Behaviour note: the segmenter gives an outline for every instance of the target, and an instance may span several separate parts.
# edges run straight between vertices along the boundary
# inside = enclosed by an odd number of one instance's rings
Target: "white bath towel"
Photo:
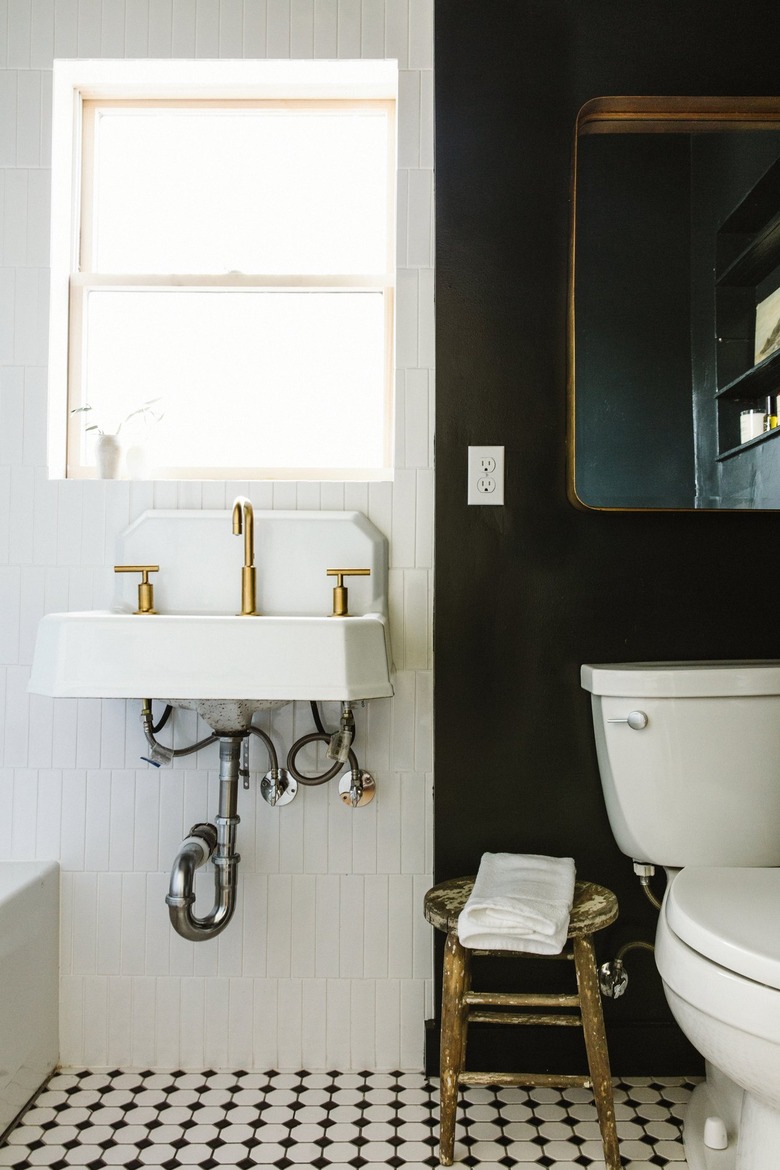
[[[575,867],[573,859],[508,853],[485,853],[482,857],[473,890],[458,919],[458,932],[461,943],[468,948],[490,950],[514,950],[540,954],[558,954],[566,941],[574,891]]]

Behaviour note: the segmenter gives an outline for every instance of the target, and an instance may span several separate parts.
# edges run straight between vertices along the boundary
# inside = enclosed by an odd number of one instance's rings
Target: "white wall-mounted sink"
[[[116,575],[112,608],[46,615],[40,623],[29,687],[31,691],[52,696],[163,699],[198,709],[207,719],[215,701],[241,704],[243,721],[248,709],[297,700],[359,700],[393,695],[387,619],[387,541],[360,512],[254,512],[259,616],[239,617],[243,542],[232,535],[230,511],[147,511],[118,537],[117,564],[159,564],[154,578],[156,614],[136,615],[136,581],[127,574]],[[348,578],[351,617],[329,617],[335,579],[326,575],[327,567],[370,568],[370,576]]]
[[[32,692],[57,696],[119,698],[225,699],[267,701],[368,699],[393,694],[389,675],[384,617],[378,613],[340,619],[323,616],[244,616],[210,614],[137,615],[100,610],[50,614],[41,620],[29,687]]]

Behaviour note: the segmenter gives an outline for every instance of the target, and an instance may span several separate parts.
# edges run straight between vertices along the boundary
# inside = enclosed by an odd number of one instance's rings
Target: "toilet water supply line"
[[[603,963],[599,969],[599,982],[602,995],[616,999],[623,995],[628,985],[628,976],[623,963],[624,956],[631,950],[640,949],[654,953],[655,945],[643,940],[633,940],[620,947],[613,961]],[[644,893],[655,909],[660,911],[662,905],[650,887],[650,878],[655,874],[655,866],[634,861],[633,865],[634,871],[638,877]]]
[[[191,941],[201,941],[215,937],[224,930],[232,918],[236,904],[239,855],[235,849],[237,827],[240,821],[237,811],[238,780],[242,779],[244,788],[249,788],[249,737],[251,733],[263,741],[268,751],[271,767],[262,782],[262,793],[269,804],[287,803],[297,790],[289,775],[304,785],[320,785],[334,777],[348,759],[350,766],[350,787],[341,799],[355,808],[373,795],[374,780],[361,769],[351,745],[354,734],[354,718],[349,704],[344,704],[339,731],[330,735],[323,726],[315,703],[310,704],[318,731],[301,737],[289,749],[286,769],[279,767],[277,753],[271,738],[262,730],[252,725],[240,735],[212,735],[184,748],[170,748],[157,742],[156,734],[167,722],[172,708],[168,705],[157,725],[153,719],[151,700],[143,699],[140,720],[151,751],[143,760],[157,767],[171,762],[173,758],[189,755],[215,742],[219,742],[219,789],[218,812],[214,823],[201,823],[194,825],[180,847],[172,867],[167,899],[171,924],[178,934]],[[298,752],[307,744],[316,741],[328,742],[327,755],[336,762],[322,774],[311,776],[303,775],[295,765]],[[205,917],[196,917],[193,907],[196,899],[194,884],[196,871],[209,860],[213,861],[215,881],[214,904]]]

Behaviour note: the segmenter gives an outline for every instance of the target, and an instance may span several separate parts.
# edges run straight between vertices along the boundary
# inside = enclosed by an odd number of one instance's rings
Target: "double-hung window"
[[[157,478],[383,479],[391,477],[395,238],[395,64],[388,62],[56,62],[50,380],[50,465],[54,476],[93,477],[97,432],[119,433],[126,444],[150,444]]]

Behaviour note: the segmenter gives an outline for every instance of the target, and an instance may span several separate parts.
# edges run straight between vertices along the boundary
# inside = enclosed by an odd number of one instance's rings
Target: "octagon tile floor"
[[[0,1146],[0,1167],[47,1167],[53,1170],[140,1170],[148,1166],[210,1170],[311,1167],[317,1170],[424,1168],[437,1167],[438,1086],[436,1080],[412,1073],[265,1073],[74,1071],[56,1072]],[[593,1099],[588,1090],[470,1088],[462,1092],[456,1141],[456,1163],[465,1166],[604,1170]],[[687,1170],[679,1126],[695,1080],[682,1078],[631,1078],[615,1081],[616,1112],[623,1159],[627,1170],[655,1167]]]

